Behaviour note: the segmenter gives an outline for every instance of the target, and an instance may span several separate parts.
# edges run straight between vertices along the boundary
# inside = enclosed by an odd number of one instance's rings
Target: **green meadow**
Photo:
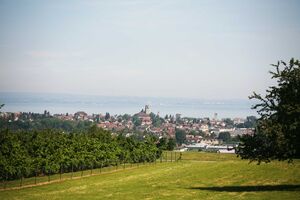
[[[148,164],[130,167],[107,170],[101,173],[90,176],[79,177],[72,179],[64,179],[46,184],[18,189],[9,189],[0,191],[0,199],[77,199],[223,199],[300,199],[300,161],[296,160],[291,164],[284,162],[280,162],[262,163],[259,165],[238,159],[235,155],[231,155],[210,153],[187,152],[182,154],[182,159],[177,162],[161,162],[158,160],[156,164]]]

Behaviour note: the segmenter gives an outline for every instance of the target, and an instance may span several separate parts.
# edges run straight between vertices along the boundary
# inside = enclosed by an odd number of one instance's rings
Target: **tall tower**
[[[217,115],[219,114],[215,113],[214,114],[214,119],[216,122],[217,119]]]
[[[151,113],[149,105],[145,105],[145,114],[150,114]]]

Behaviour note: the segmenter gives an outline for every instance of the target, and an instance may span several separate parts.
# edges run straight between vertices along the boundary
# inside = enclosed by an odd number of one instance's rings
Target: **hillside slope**
[[[230,199],[234,198],[243,199],[296,199],[300,197],[300,162],[296,161],[292,164],[276,162],[258,165],[245,161],[241,161],[230,155],[226,156],[214,154],[192,153],[183,154],[183,161],[177,162],[160,163],[121,170],[114,172],[72,180],[66,180],[61,182],[21,189],[14,190],[0,191],[0,199],[108,199]]]

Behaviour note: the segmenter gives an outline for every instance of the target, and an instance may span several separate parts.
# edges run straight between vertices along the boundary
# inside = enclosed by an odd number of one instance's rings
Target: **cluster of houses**
[[[224,120],[218,120],[216,116],[212,119],[206,118],[182,118],[180,114],[176,114],[175,116],[167,115],[163,118],[150,112],[150,108],[147,104],[141,111],[133,115],[118,115],[110,116],[109,113],[103,114],[95,114],[89,115],[85,112],[79,111],[73,114],[65,113],[67,114],[55,114],[51,116],[49,112],[45,110],[44,114],[38,114],[46,117],[54,117],[62,120],[79,121],[90,121],[96,123],[98,127],[108,130],[110,130],[115,133],[120,132],[124,132],[131,136],[135,132],[141,132],[150,134],[161,137],[175,138],[176,130],[183,130],[186,134],[185,144],[184,147],[188,149],[208,149],[210,148],[215,149],[223,143],[221,140],[217,139],[219,134],[223,132],[228,132],[232,136],[234,136],[253,133],[253,128],[238,128],[233,125],[242,123],[246,120],[241,118],[236,118],[230,121],[234,123],[230,125]],[[0,115],[1,118],[10,118],[15,121],[19,119],[20,115],[25,116],[29,119],[34,118],[34,113],[10,113],[2,112]],[[160,120],[159,126],[153,122],[156,118]],[[229,148],[224,146],[219,148],[222,150]],[[135,122],[139,120],[139,124]]]
[[[191,118],[182,118],[180,114],[176,114],[175,116],[170,116],[166,115],[166,117],[162,118],[162,123],[158,126],[154,125],[149,106],[147,104],[144,109],[132,116],[128,115],[126,117],[121,115],[110,116],[98,114],[94,114],[90,116],[86,113],[81,111],[77,112],[73,115],[53,115],[56,117],[65,120],[89,120],[97,123],[98,127],[115,132],[119,132],[121,131],[126,132],[130,135],[137,131],[149,133],[161,137],[175,138],[176,130],[183,130],[186,134],[186,147],[191,149],[198,148],[210,148],[211,145],[215,147],[224,144],[222,140],[217,139],[219,134],[223,132],[228,132],[232,137],[245,134],[253,134],[253,128],[239,128],[227,124],[225,120],[218,120],[216,116],[212,119],[206,118],[197,119]],[[233,125],[245,122],[245,119],[240,118],[232,119]],[[133,119],[139,119],[140,123],[136,125]],[[226,147],[222,147],[223,150]]]

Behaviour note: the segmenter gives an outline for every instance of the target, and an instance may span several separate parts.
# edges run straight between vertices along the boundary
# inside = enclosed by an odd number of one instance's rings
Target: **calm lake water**
[[[51,114],[60,113],[74,113],[78,111],[84,111],[89,114],[96,113],[104,113],[108,112],[111,114],[133,114],[139,112],[146,104],[150,105],[151,112],[158,113],[158,111],[162,117],[168,114],[174,115],[178,113],[188,117],[213,117],[214,113],[218,113],[218,118],[233,117],[244,117],[257,114],[251,107],[255,102],[246,99],[244,100],[206,100],[196,99],[174,98],[137,97],[126,97],[122,96],[118,97],[98,96],[88,95],[54,94],[16,93],[0,92],[0,104],[4,103],[6,105],[1,109],[4,111],[16,112],[18,111],[43,113],[44,110],[48,110]]]

